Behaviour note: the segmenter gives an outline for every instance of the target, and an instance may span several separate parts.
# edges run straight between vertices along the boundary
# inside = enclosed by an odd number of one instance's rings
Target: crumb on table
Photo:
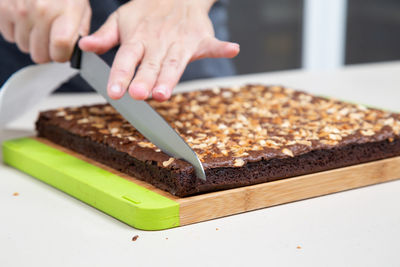
[[[132,241],[136,241],[139,237],[140,236],[136,235],[132,237]]]
[[[13,195],[14,196],[19,196],[19,193],[18,192],[14,192]]]

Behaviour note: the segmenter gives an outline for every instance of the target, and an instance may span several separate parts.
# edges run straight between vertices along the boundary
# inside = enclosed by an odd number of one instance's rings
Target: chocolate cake
[[[89,157],[127,174],[146,181],[177,196],[184,196],[260,183],[347,166],[400,155],[400,114],[393,113],[315,96],[302,92],[277,86],[248,85],[248,86],[191,92],[174,95],[169,101],[161,103],[152,100],[148,101],[176,130],[197,153],[205,169],[207,181],[197,180],[192,166],[184,161],[171,158],[147,140],[125,120],[109,104],[66,108],[42,112],[36,124],[38,135]]]

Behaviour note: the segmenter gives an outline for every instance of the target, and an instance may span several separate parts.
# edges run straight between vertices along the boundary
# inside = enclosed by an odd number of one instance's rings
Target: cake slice
[[[176,130],[197,153],[205,169],[207,181],[196,179],[192,165],[184,161],[171,158],[147,140],[108,104],[57,109],[41,112],[36,124],[38,135],[93,159],[122,172],[148,182],[179,197],[201,193],[238,187],[277,180],[371,161],[400,155],[400,114],[393,113],[315,96],[302,92],[278,86],[247,85],[247,86],[222,89],[218,88],[174,95],[169,101],[161,103],[152,100],[148,101]]]

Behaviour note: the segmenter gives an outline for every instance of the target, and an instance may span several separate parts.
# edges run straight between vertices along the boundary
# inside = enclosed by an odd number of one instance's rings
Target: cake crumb
[[[218,229],[220,228],[216,228],[216,231],[220,230]]]
[[[299,249],[303,248],[299,245],[295,248]]]
[[[140,236],[136,235],[132,237],[132,241],[136,241],[139,237]]]
[[[14,192],[13,195],[14,196],[19,196],[19,193],[18,192]]]
[[[164,238],[167,240],[168,240],[168,237]]]

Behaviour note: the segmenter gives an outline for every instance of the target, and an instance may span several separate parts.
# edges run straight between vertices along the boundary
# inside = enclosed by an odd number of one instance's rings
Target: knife
[[[204,169],[196,153],[191,148],[171,126],[145,101],[139,101],[132,98],[126,93],[123,97],[118,100],[111,99],[108,95],[107,90],[107,84],[110,71],[110,67],[96,54],[89,52],[82,51],[78,45],[79,40],[75,46],[73,54],[70,61],[72,68],[78,69],[81,77],[97,92],[105,98],[108,103],[112,106],[145,137],[168,155],[175,158],[184,160],[191,164],[194,168],[196,176],[200,179],[206,181],[206,177]]]

